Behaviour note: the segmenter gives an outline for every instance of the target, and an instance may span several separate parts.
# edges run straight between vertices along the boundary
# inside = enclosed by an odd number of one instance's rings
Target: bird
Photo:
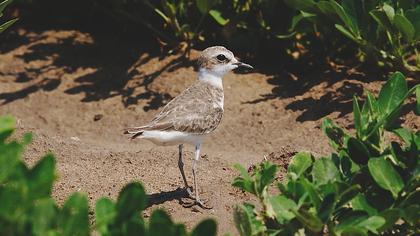
[[[186,190],[190,198],[194,200],[192,204],[200,207],[209,209],[200,198],[198,192],[198,182],[196,178],[197,166],[204,137],[213,132],[221,122],[224,111],[224,101],[223,78],[227,73],[238,68],[254,69],[251,65],[239,61],[231,51],[222,46],[213,46],[207,48],[201,52],[197,60],[198,68],[198,78],[194,83],[165,105],[161,111],[148,123],[142,126],[126,128],[123,133],[131,135],[131,139],[141,139],[148,140],[157,145],[164,146],[178,146],[179,155],[178,160],[178,165],[184,184]],[[195,149],[192,170],[194,186],[192,191],[188,184],[184,171],[183,154],[183,150],[184,144],[192,145]]]

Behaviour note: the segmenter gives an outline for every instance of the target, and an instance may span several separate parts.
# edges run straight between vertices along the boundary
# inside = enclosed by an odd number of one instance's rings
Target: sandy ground
[[[141,181],[150,195],[150,205],[145,213],[146,217],[152,209],[164,207],[177,222],[184,222],[190,228],[202,219],[212,217],[218,221],[220,235],[228,232],[236,234],[233,222],[232,211],[234,205],[253,198],[232,187],[231,182],[237,173],[232,167],[235,162],[247,167],[258,162],[273,152],[281,152],[278,157],[291,150],[309,150],[318,154],[326,154],[329,150],[326,139],[320,130],[321,118],[327,116],[349,129],[352,94],[363,94],[363,87],[377,92],[381,81],[370,81],[359,75],[328,71],[315,73],[302,71],[298,76],[287,72],[287,68],[281,68],[275,73],[257,69],[253,73],[227,75],[224,80],[225,98],[225,113],[222,123],[215,132],[207,137],[203,146],[198,175],[201,197],[208,200],[213,209],[185,208],[179,203],[186,199],[177,165],[177,147],[158,147],[146,141],[130,141],[121,133],[124,127],[143,124],[149,121],[165,103],[178,94],[196,79],[193,62],[176,55],[160,58],[135,44],[118,37],[100,37],[76,30],[62,30],[52,29],[32,30],[22,27],[3,35],[0,51],[0,115],[11,114],[18,119],[17,137],[26,132],[34,133],[34,141],[26,151],[25,159],[31,166],[45,153],[50,151],[56,154],[58,179],[54,187],[53,195],[60,204],[74,191],[82,191],[88,195],[91,205],[100,197],[107,196],[115,199],[120,189],[130,181]],[[187,146],[184,159],[189,180],[192,184],[191,164],[192,147]],[[420,122],[412,113],[408,113],[409,126],[417,130]]]

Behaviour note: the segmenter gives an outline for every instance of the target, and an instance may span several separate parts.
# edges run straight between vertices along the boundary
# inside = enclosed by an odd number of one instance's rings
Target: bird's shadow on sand
[[[155,205],[159,205],[169,201],[176,200],[178,201],[180,205],[185,205],[185,200],[190,198],[187,192],[184,188],[177,188],[177,189],[170,191],[163,191],[161,192],[148,195],[148,203],[146,209]]]

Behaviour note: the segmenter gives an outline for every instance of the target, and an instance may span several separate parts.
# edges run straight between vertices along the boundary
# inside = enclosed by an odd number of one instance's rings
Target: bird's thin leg
[[[182,152],[183,148],[183,144],[180,144],[179,147],[179,155],[178,166],[182,176],[184,182],[185,188],[190,197],[194,196],[193,195],[189,186],[188,185],[186,177],[184,171],[184,164],[182,160],[183,154]]]
[[[196,166],[200,156],[200,152],[201,144],[197,144],[195,148],[195,157],[193,161],[193,169],[192,167],[193,175],[194,184],[195,200],[196,204],[203,208],[207,209],[211,209],[211,207],[208,207],[200,200],[198,192],[198,185],[196,179]]]

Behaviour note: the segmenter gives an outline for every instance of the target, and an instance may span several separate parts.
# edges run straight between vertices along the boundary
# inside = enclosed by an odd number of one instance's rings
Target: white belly
[[[142,135],[137,138],[139,138],[148,140],[152,142],[157,145],[167,146],[172,145],[177,145],[186,143],[189,144],[194,145],[194,146],[202,142],[202,140],[203,136],[201,135],[190,134],[177,131],[144,131]]]

